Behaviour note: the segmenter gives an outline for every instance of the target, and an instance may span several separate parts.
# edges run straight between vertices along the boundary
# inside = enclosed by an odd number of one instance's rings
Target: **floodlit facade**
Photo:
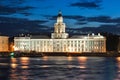
[[[8,38],[10,37],[4,36],[0,36],[0,52],[8,52],[8,46],[9,44],[8,41],[9,43]]]
[[[62,14],[60,11],[57,18],[57,22],[54,25],[54,31],[51,35],[51,38],[50,38],[47,36],[39,35],[37,36],[33,35],[21,37],[15,37],[14,39],[15,51],[29,52],[33,51],[38,52],[76,52],[80,53],[87,52],[106,52],[106,38],[103,36],[99,34],[97,35],[93,34],[89,35],[89,34],[85,36],[75,36],[77,35],[70,37],[69,38],[69,34],[65,32],[66,25],[65,24],[64,22],[63,24],[63,19]]]

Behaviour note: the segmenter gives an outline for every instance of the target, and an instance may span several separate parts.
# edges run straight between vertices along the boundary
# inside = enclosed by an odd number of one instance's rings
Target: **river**
[[[45,56],[43,57],[32,57],[34,58],[28,57],[10,58],[1,58],[0,56],[0,80],[120,80],[120,57],[61,57],[63,56],[57,57],[59,56],[55,57],[50,56],[50,57]]]

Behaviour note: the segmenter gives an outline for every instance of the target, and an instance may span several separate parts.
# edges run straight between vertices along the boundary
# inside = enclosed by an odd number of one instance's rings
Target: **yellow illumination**
[[[27,66],[21,66],[21,68],[25,69],[29,67]]]
[[[119,63],[120,61],[120,57],[118,57],[116,58]]]
[[[82,65],[80,65],[81,70],[82,69],[86,68],[86,66]]]
[[[11,62],[14,63],[18,62],[17,61],[16,58],[11,58]]]
[[[70,55],[68,58],[68,61],[72,61],[72,57]]]
[[[46,61],[48,60],[48,56],[43,56],[43,60]]]
[[[29,63],[29,58],[27,57],[22,57],[21,59],[20,57],[21,64],[24,65],[28,65]]]
[[[87,61],[87,57],[78,57],[79,62],[86,62]]]
[[[18,51],[19,49],[17,47],[13,46],[14,50],[14,51]]]
[[[80,63],[79,67],[83,69],[84,68],[86,68],[86,65],[87,57],[78,57],[79,65]]]
[[[29,60],[29,58],[27,57],[23,57],[19,59],[23,60]]]
[[[17,62],[17,59],[15,58],[11,58],[11,66],[12,68],[16,68],[17,67],[17,63],[16,65]]]
[[[11,66],[12,68],[16,68],[17,66],[17,64],[11,63]]]

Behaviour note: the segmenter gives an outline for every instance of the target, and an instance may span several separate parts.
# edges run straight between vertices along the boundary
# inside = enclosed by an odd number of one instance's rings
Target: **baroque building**
[[[69,34],[65,32],[66,26],[64,22],[63,24],[63,19],[62,14],[63,13],[59,12],[57,17],[57,21],[54,25],[54,31],[51,35],[51,38],[47,37],[49,36],[39,35],[32,35],[21,37],[14,37],[14,39],[15,51],[28,52],[34,51],[37,52],[74,52],[78,53],[89,52],[102,52],[102,53],[106,52],[106,38],[98,33],[98,35],[92,34],[92,35],[80,36],[74,35],[76,36],[69,37]]]
[[[0,52],[8,52],[9,50],[8,46],[9,48],[9,42],[8,38],[10,37],[4,36],[0,36]]]

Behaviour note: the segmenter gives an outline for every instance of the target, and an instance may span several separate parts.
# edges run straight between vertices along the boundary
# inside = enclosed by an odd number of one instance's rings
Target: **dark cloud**
[[[87,21],[91,22],[95,22],[106,23],[120,23],[120,17],[116,18],[112,18],[109,16],[99,16],[95,17],[89,17],[88,16]]]
[[[42,16],[49,20],[56,20],[57,18],[57,16],[47,15],[40,15]]]
[[[74,24],[79,25],[84,25],[88,23],[86,22],[77,22]]]
[[[35,7],[26,6],[24,7],[15,7],[3,6],[0,5],[0,15],[4,15],[13,14],[17,13],[24,12],[27,10],[29,10]]]
[[[111,17],[107,16],[99,16],[95,17],[88,17],[87,20],[91,22],[110,22],[111,21]]]
[[[27,0],[0,0],[0,15],[5,15],[18,14],[22,14],[26,16],[31,15],[30,11],[29,13],[28,11],[34,8],[36,8],[28,5],[24,5],[22,4],[26,3]]]
[[[120,27],[117,26],[120,26],[120,25],[116,24],[113,25],[107,24],[103,25],[101,25],[96,29],[98,29],[103,32],[113,33],[116,34],[120,34]]]
[[[9,6],[13,6],[11,5],[16,6],[17,6],[26,2],[26,0],[9,0],[8,4],[9,2]],[[6,2],[7,2],[7,1],[6,0]]]
[[[78,21],[73,24],[77,25],[82,25],[87,24],[86,17],[82,16],[78,16],[70,15],[64,15],[63,18],[66,19],[72,19]],[[45,17],[49,20],[56,20],[57,18],[57,16],[45,15],[42,16]]]
[[[112,22],[116,23],[120,23],[120,17],[112,19]]]
[[[0,4],[3,5],[13,6],[17,6],[26,2],[26,0],[0,0]]]
[[[85,20],[85,17],[84,16],[72,15],[64,15],[63,18],[66,19],[72,19],[81,20]],[[47,15],[43,15],[41,16],[48,18],[46,19],[55,20],[57,19],[57,16]]]
[[[86,20],[86,17],[82,16],[79,16],[75,15],[77,16],[71,15],[67,16],[62,16],[67,19],[72,19],[82,21]]]
[[[84,8],[95,9],[100,9],[101,7],[100,2],[101,4],[101,0],[88,1],[85,0],[85,1],[76,2],[69,5],[71,6],[74,7]]]
[[[72,19],[81,21],[85,21],[86,19],[87,18],[83,16],[71,15],[64,15],[63,18],[66,19]],[[45,17],[50,20],[56,20],[57,18],[57,16],[47,15],[43,15],[41,16]]]
[[[72,19],[78,21],[74,24],[77,25],[82,25],[87,24],[86,17],[82,16],[76,16],[70,15],[72,16],[68,15],[70,16],[64,16],[65,19]]]
[[[89,23],[87,22],[92,22],[105,23],[120,23],[120,17],[113,18],[109,16],[99,16],[89,17],[74,15],[64,15],[63,18],[66,19],[72,19],[78,21],[74,24],[81,25],[83,25]],[[56,20],[57,18],[57,16],[45,15],[42,16],[45,17],[49,20]]]
[[[93,33],[97,33],[101,32],[99,33],[105,32],[109,33],[118,34],[119,36],[120,32],[120,25],[118,24],[111,25],[109,24],[104,24],[106,25],[101,25],[98,27],[92,27],[86,26],[82,28],[74,28],[68,29],[70,28],[66,29],[70,31],[68,32],[71,32],[73,34],[86,34]]]
[[[0,27],[0,33],[7,35],[13,35],[21,33],[30,32],[39,32],[44,31],[44,30],[49,28],[49,27],[42,24],[47,22],[49,21],[39,20],[30,20],[26,19],[12,18],[4,17],[0,17],[0,25],[1,29]]]
[[[34,15],[32,13],[26,12],[20,12],[20,14],[22,14],[26,16]]]
[[[120,34],[120,17],[113,18],[109,16],[105,16],[104,14],[104,16],[100,16],[88,17],[83,16],[69,15],[63,15],[64,19],[70,19],[75,20],[77,21],[73,24],[77,25],[81,25],[85,27],[81,28],[75,28],[75,27],[71,29],[67,29],[67,32],[74,33],[78,33],[79,34],[81,30],[82,33],[86,33],[95,32],[96,33],[101,32],[105,32],[117,34]],[[43,16],[45,17],[49,20],[56,20],[57,16],[45,15]],[[90,22],[96,22],[101,23],[96,26],[98,27],[96,27],[92,26],[94,27],[89,27],[88,23],[92,23]]]
[[[81,23],[79,24],[89,22],[93,22],[106,23],[120,23],[120,17],[113,18],[109,16],[102,16],[88,17],[82,16],[78,16],[74,15],[76,16],[70,15],[68,16],[62,16],[66,19],[72,19],[78,21],[78,23]],[[53,16],[53,18],[54,18],[54,17]]]

